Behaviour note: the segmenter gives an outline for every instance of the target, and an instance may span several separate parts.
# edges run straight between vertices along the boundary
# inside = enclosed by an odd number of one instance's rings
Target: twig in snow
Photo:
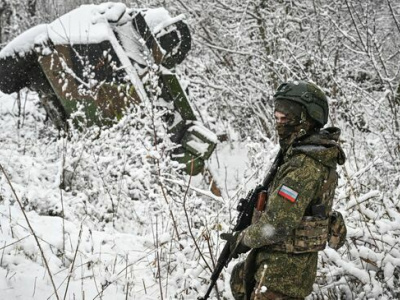
[[[211,192],[203,190],[200,189],[195,187],[189,186],[185,183],[182,181],[175,180],[173,179],[169,179],[165,177],[164,176],[163,180],[172,183],[177,184],[187,189],[189,189],[194,191],[197,193],[210,198],[224,205],[225,205],[225,203],[222,197],[219,197],[215,195]]]
[[[37,277],[35,277],[34,286],[34,290],[32,296],[33,298],[35,295],[36,289],[36,285]]]
[[[168,208],[173,224],[178,241],[180,240],[180,237],[175,217],[169,203],[165,189],[165,188],[161,180],[160,181],[161,175],[161,170],[160,163],[158,158],[155,158],[157,168],[158,182],[161,189],[162,194],[168,206]],[[156,130],[156,126],[154,118],[155,118],[154,107],[153,102],[151,102],[151,116],[152,126],[154,138],[154,146],[156,151],[158,151],[157,143],[158,137]],[[181,249],[183,249],[182,245],[181,247],[180,245]]]
[[[203,235],[207,243],[208,248],[210,255],[211,261],[214,269],[215,267],[215,261],[210,242],[210,233],[208,229],[208,227],[206,227],[206,233],[204,234]]]
[[[351,192],[356,202],[358,207],[357,207],[359,211],[359,209],[359,202],[358,202],[356,194],[355,189],[351,182],[350,176],[346,167],[347,166],[343,166],[343,168],[344,172],[349,184]],[[376,247],[379,249],[378,245],[373,235],[366,219],[366,217],[360,210],[360,214],[363,218],[364,222],[371,237],[374,242]]]
[[[125,272],[126,288],[125,300],[128,300],[129,283],[128,278],[128,262],[129,258],[127,253],[126,255],[126,259],[125,257],[126,264],[126,268],[125,266],[126,271]]]
[[[62,233],[63,237],[62,241],[63,253],[63,261],[65,264],[65,238],[66,234],[65,229],[65,212],[64,208],[63,193],[62,189],[61,188],[59,189],[60,193],[61,204],[62,212]]]
[[[398,30],[400,33],[400,25],[396,18],[395,13],[391,4],[389,0],[387,0],[388,5],[391,12],[391,14]]]
[[[143,277],[142,279],[143,286],[144,288],[145,294],[147,294],[147,291],[145,283]]]
[[[66,299],[69,286],[70,280],[71,279],[77,255],[81,240],[82,232],[82,225],[81,223],[80,231],[78,236],[78,240],[74,256],[71,266],[68,276],[67,284],[66,287],[64,295],[64,300]]]
[[[60,300],[59,295],[58,297],[57,289],[54,282],[48,263],[44,254],[44,252],[41,246],[38,238],[32,227],[21,202],[15,191],[13,186],[11,182],[2,165],[0,163],[0,168],[6,179],[21,210],[29,228],[31,232],[35,239],[37,245],[41,254],[43,262],[44,262],[46,268],[51,282],[54,290],[55,295],[58,300]]]
[[[156,253],[157,265],[157,269],[159,285],[160,294],[161,300],[163,300],[163,295],[161,277],[161,271],[160,262],[159,247],[158,230],[158,219],[156,216],[156,241],[155,239],[156,245]]]
[[[3,262],[4,254],[6,246],[6,240],[4,243],[4,247],[2,248],[3,252],[2,250],[2,255],[0,261],[0,266],[2,266]]]
[[[207,232],[205,234],[205,239],[207,242],[208,249],[210,254],[211,261],[213,266],[213,269],[215,269],[215,261],[212,249],[210,242],[210,235],[208,231],[208,227],[206,225],[206,230]],[[218,300],[220,300],[219,292],[218,287],[217,285],[213,286],[215,287],[216,295]],[[204,234],[203,235],[204,237]]]
[[[7,245],[5,240],[4,245],[1,249],[0,247],[0,250],[3,250],[3,253],[0,261],[0,265],[2,265],[2,261],[4,254],[4,252],[5,248],[6,248],[18,243],[23,240],[29,237],[31,235],[28,235],[12,243]]]
[[[100,296],[100,299],[101,297],[100,295],[103,293],[104,290],[103,287],[101,291],[99,291],[96,280],[96,277],[93,270],[92,269],[93,274],[93,278],[95,285],[96,289],[98,293],[93,299],[94,300],[98,297]]]
[[[190,221],[186,206],[186,203],[187,197],[191,183],[193,170],[194,162],[192,159],[191,164],[191,170],[187,186],[184,197],[183,202],[184,213],[186,218],[187,223],[189,232],[192,239],[195,245],[195,246],[199,253],[202,259],[206,265],[208,269],[212,272],[212,269],[205,258],[200,248],[192,231],[191,224],[190,226]]]
[[[29,231],[29,228],[26,227],[18,223],[14,218],[10,217],[9,221],[11,225],[11,221],[12,222],[18,226],[24,229],[25,230]],[[37,237],[40,241],[45,243],[49,245],[51,248],[55,248],[58,249],[57,246],[54,245],[44,239],[40,237]],[[1,212],[0,211],[0,216],[4,216],[6,217],[8,216]],[[14,235],[15,234],[12,234],[12,238],[15,238]],[[1,248],[0,248],[1,251],[3,249]],[[71,243],[71,247],[72,249],[72,245]],[[28,237],[27,235],[25,238]],[[11,243],[10,245],[12,245]],[[11,217],[11,214],[10,215]]]
[[[62,227],[63,241],[62,239],[63,245],[63,261],[65,264],[65,212],[64,207],[63,194],[61,186],[61,183],[59,188],[60,192],[60,196],[62,212]],[[65,167],[66,147],[66,143],[67,139],[63,139],[63,145],[62,158],[61,175],[60,182],[64,182],[65,180],[65,173],[64,171]]]

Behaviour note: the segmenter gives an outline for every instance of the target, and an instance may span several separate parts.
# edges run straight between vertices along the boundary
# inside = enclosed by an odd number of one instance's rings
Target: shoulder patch
[[[279,195],[292,202],[295,203],[298,196],[298,192],[297,192],[290,188],[285,185],[282,185],[278,192]]]

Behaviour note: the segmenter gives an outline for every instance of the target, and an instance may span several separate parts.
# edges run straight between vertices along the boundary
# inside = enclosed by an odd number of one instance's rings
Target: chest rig
[[[298,227],[291,232],[284,241],[267,247],[274,251],[290,253],[301,253],[316,252],[325,249],[327,243],[330,239],[331,233],[330,227],[331,219],[331,212],[335,189],[337,185],[338,176],[334,168],[330,168],[327,176],[315,199],[310,204],[305,213]]]
[[[316,252],[325,249],[327,243],[332,248],[337,249],[341,247],[345,241],[346,229],[342,215],[338,212],[332,211],[332,207],[336,186],[337,188],[338,177],[335,166],[330,167],[324,166],[327,170],[326,174],[318,191],[314,198],[310,202],[298,227],[295,229],[281,242],[266,246],[267,250],[291,253],[303,253]],[[283,154],[279,153],[269,173],[263,182],[263,186],[267,187],[271,185],[277,172],[278,168],[281,164],[283,160]],[[257,205],[253,217],[253,222],[257,221],[266,205]]]

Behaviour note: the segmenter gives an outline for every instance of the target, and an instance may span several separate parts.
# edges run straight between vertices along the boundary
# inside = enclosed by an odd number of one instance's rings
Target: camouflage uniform
[[[255,279],[256,288],[260,285],[267,287],[267,292],[259,295],[257,299],[302,299],[311,293],[313,284],[316,276],[318,251],[296,251],[291,245],[295,233],[305,216],[312,216],[312,207],[322,203],[327,217],[330,213],[335,189],[337,185],[336,165],[344,163],[345,157],[343,152],[337,142],[340,134],[337,128],[328,128],[294,142],[285,153],[276,174],[268,188],[268,201],[266,209],[262,213],[255,211],[251,225],[242,232],[242,243],[252,249],[245,262],[237,264],[234,268],[231,278],[231,288],[235,299],[245,299],[243,281],[244,277]],[[288,187],[292,197],[285,196],[281,191]]]

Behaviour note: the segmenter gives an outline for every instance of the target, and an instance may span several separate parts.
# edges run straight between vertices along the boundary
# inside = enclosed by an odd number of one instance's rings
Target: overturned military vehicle
[[[122,3],[105,3],[100,5],[84,5],[62,16],[49,24],[43,24],[32,28],[11,41],[0,53],[0,91],[7,93],[17,92],[22,88],[27,87],[38,92],[42,103],[51,119],[58,128],[66,129],[68,122],[77,110],[84,112],[84,117],[79,120],[89,126],[94,124],[109,125],[121,118],[131,105],[141,104],[148,105],[154,98],[154,93],[171,110],[166,120],[172,141],[181,145],[173,154],[173,158],[186,165],[186,171],[197,175],[203,168],[205,160],[209,158],[215,147],[217,140],[215,135],[199,123],[188,100],[187,94],[174,71],[174,67],[183,61],[191,47],[191,36],[183,16],[172,18],[164,8],[136,10],[128,8]],[[150,74],[156,74],[156,85],[149,78]]]

